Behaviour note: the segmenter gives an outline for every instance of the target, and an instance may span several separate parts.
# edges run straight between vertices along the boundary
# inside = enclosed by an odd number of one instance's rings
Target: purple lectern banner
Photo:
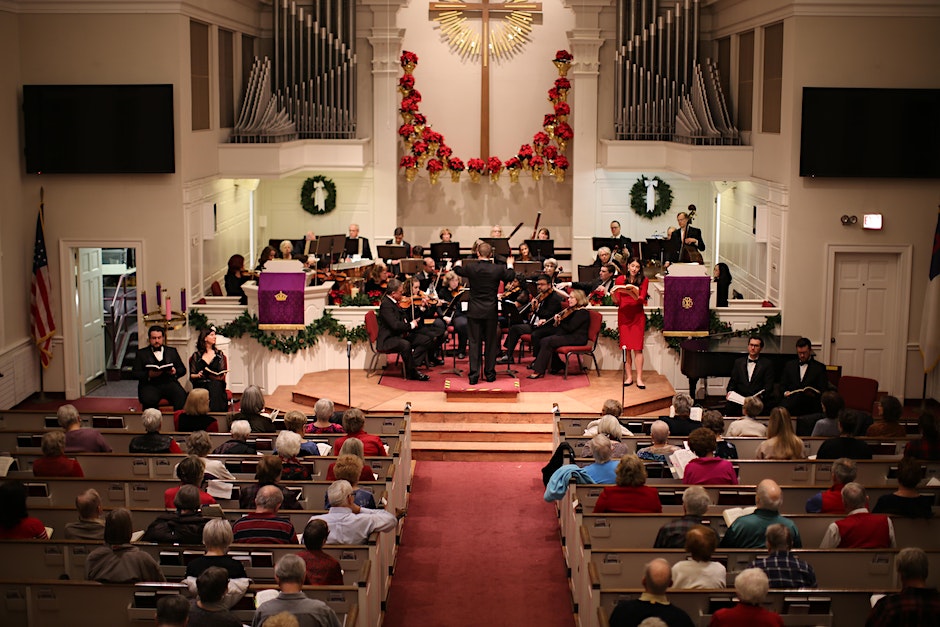
[[[666,276],[664,283],[664,332],[685,332],[694,333],[709,332],[709,312],[710,278],[705,276],[693,277],[682,277]]]
[[[259,292],[258,296],[259,318],[259,324],[304,325],[304,292],[305,276],[303,272],[289,273],[262,272],[259,277]]]

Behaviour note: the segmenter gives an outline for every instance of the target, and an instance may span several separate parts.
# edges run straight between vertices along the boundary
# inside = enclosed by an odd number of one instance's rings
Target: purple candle
[[[180,296],[181,308],[181,312],[184,313],[186,312],[186,289],[182,287]]]
[[[162,292],[161,285],[158,281],[156,285],[157,302],[157,306],[158,310],[161,308],[162,304]]]
[[[142,291],[141,294],[141,305],[144,316],[145,315],[147,314],[147,300],[146,291]]]

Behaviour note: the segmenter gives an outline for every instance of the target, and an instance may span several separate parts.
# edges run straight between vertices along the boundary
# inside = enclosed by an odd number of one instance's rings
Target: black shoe
[[[489,375],[484,377],[485,381],[488,382],[493,382],[496,380],[496,376],[494,373],[493,375]]]
[[[545,375],[542,373],[536,373],[538,372],[531,374],[526,378],[531,379],[539,379],[544,377]]]
[[[555,368],[550,371],[552,375],[561,375],[565,373],[564,368]]]
[[[424,381],[429,381],[429,376],[423,373],[415,372],[407,378],[411,380]]]
[[[526,368],[529,370],[534,370],[534,365],[531,363],[526,366]]]
[[[512,358],[507,355],[500,357],[497,358],[496,363],[499,364],[512,364],[514,363]]]
[[[469,380],[469,384],[472,385],[477,385],[478,383],[478,378],[474,377],[470,377]]]
[[[433,360],[432,359],[431,364],[433,366],[440,366],[445,364],[445,360],[442,358],[437,358]]]

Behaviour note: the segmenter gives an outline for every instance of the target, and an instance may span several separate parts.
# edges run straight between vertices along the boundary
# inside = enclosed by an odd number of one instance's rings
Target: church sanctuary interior
[[[12,626],[185,624],[252,624],[278,603],[305,625],[538,625],[619,627],[647,610],[670,625],[722,625],[756,604],[794,627],[940,623],[940,435],[940,22],[939,0],[0,0],[0,186],[0,597],[0,624]],[[751,603],[752,566],[769,554],[796,556],[815,569],[814,586],[772,585]],[[203,530],[234,529],[226,596],[203,588]],[[756,544],[734,544],[751,518],[770,510],[798,532],[791,554],[761,528]],[[679,585],[684,562],[720,569],[719,584]],[[876,540],[853,543],[858,517],[891,528]],[[697,468],[719,461],[729,476],[695,481]],[[923,516],[882,508],[902,498],[921,504]],[[677,544],[659,544],[665,524],[685,524]],[[198,535],[152,535],[195,519]],[[690,622],[657,613],[662,593]],[[293,531],[274,538],[259,516]],[[325,543],[311,517],[328,522]],[[317,580],[334,564],[341,576]],[[289,572],[302,556],[306,575]],[[777,455],[789,432],[791,453]]]

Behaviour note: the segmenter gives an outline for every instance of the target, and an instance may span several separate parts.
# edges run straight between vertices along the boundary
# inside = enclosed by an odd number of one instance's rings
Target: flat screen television
[[[32,173],[85,174],[98,173],[175,173],[173,87],[170,83],[144,85],[23,85],[26,171]]]
[[[819,87],[803,87],[800,156],[800,177],[925,178],[940,178],[940,89],[827,88]]]

